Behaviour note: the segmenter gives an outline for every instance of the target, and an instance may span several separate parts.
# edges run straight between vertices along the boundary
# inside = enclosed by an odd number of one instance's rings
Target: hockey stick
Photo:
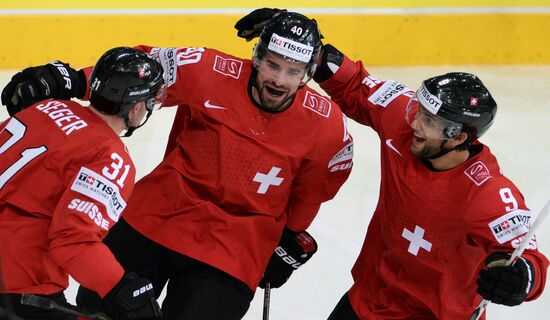
[[[86,311],[86,309],[76,306],[68,304],[60,304],[53,300],[46,297],[29,294],[22,294],[21,300],[21,304],[33,306],[43,309],[60,311],[72,315],[82,317],[94,320],[112,320],[109,316],[103,313]]]
[[[269,320],[269,316],[270,298],[270,293],[271,289],[270,286],[270,282],[266,282],[265,284],[264,293],[264,294],[263,315],[262,320]]]
[[[550,201],[548,201],[536,219],[531,226],[529,230],[522,240],[517,248],[513,252],[509,259],[507,261],[505,265],[506,266],[512,265],[516,260],[520,256],[521,256],[529,244],[530,239],[532,238],[536,230],[546,217],[550,211]],[[469,320],[478,320],[481,316],[490,302],[489,300],[483,299],[478,306],[474,311]]]

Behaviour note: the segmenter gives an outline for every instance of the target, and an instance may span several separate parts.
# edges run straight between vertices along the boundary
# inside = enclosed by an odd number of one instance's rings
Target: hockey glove
[[[114,319],[120,320],[133,319],[142,319],[147,320],[162,319],[162,314],[159,306],[156,300],[154,291],[151,282],[144,278],[140,278],[136,273],[126,273],[119,282],[103,299],[103,305],[110,316]]]
[[[528,260],[520,257],[513,265],[504,266],[510,255],[509,253],[501,252],[494,252],[486,260],[487,269],[480,270],[477,282],[478,286],[477,292],[486,299],[494,303],[512,306],[521,304],[525,299],[531,290],[534,283],[535,277],[533,266]]]
[[[344,61],[344,57],[343,53],[330,44],[325,44],[322,48],[321,61],[317,62],[317,67],[314,75],[313,76],[314,81],[318,83],[322,82],[326,80],[336,73],[339,68]]]
[[[274,17],[281,12],[287,11],[286,9],[268,8],[261,8],[253,11],[242,18],[235,24],[235,28],[239,31],[237,32],[238,37],[245,38],[248,42],[259,36],[262,31],[264,26]]]
[[[263,276],[258,287],[265,288],[266,281],[270,283],[271,288],[277,288],[283,285],[288,279],[291,276],[292,272],[308,261],[317,250],[317,243],[310,234],[305,231],[301,232],[295,232],[285,227],[280,241],[268,264]]]
[[[27,68],[13,76],[2,92],[1,97],[2,104],[7,107],[10,116],[37,102],[51,98],[67,100],[74,97],[78,98],[82,98],[86,91],[86,77],[83,71],[77,71],[67,64],[57,61],[41,66]]]

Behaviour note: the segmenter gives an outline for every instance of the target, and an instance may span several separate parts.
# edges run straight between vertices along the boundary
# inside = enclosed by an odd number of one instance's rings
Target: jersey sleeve
[[[76,167],[74,172],[66,182],[66,188],[55,209],[48,236],[50,243],[49,249],[52,259],[82,285],[97,292],[101,297],[105,296],[123,276],[124,270],[107,247],[102,242],[109,229],[117,222],[133,189],[135,176],[135,170],[129,156],[116,152],[107,152],[98,160],[80,167]]]
[[[330,135],[326,140],[320,139],[325,144],[316,146],[315,150],[312,156],[304,161],[293,183],[290,200],[287,206],[287,227],[298,232],[306,230],[309,226],[317,214],[322,203],[333,198],[349,176],[353,163],[353,140],[351,136],[347,131],[346,119],[342,115],[342,119],[331,123],[331,127],[322,129],[326,133],[330,133]]]
[[[190,93],[192,93],[195,86],[200,79],[208,65],[203,57],[209,55],[209,50],[204,48],[196,48],[192,47],[182,48],[165,48],[142,45],[138,45],[133,48],[147,53],[153,58],[160,62],[163,68],[164,74],[164,79],[167,86],[167,96],[163,106],[173,106],[184,105]],[[85,74],[88,80],[94,67],[93,66],[81,69]],[[84,99],[88,101],[90,89],[88,82]]]
[[[476,200],[469,201],[476,206],[468,211],[474,214],[468,215],[467,220],[471,222],[472,240],[478,245],[483,247],[488,254],[498,251],[502,251],[512,253],[519,245],[528,231],[532,223],[536,218],[536,214],[530,211],[525,205],[523,196],[515,186],[508,180],[502,177],[495,179],[480,192],[475,195]],[[527,300],[534,300],[542,293],[546,279],[546,274],[548,266],[548,260],[538,249],[535,236],[530,240],[529,245],[522,255],[522,257],[529,260],[534,267],[535,281]],[[482,261],[480,266],[484,268],[484,261]]]
[[[395,110],[401,118],[404,113],[404,109],[415,92],[398,82],[390,80],[381,80],[370,75],[361,62],[354,62],[344,55],[341,65],[336,68],[330,68],[335,71],[333,75],[319,84],[340,107],[343,112],[350,118],[362,124],[372,127],[375,131],[380,132],[382,113],[388,110]]]
[[[196,48],[192,47],[182,48],[163,48],[140,45],[135,48],[148,53],[152,57],[159,61],[163,67],[164,73],[164,79],[167,86],[167,98],[162,106],[168,106],[185,105],[190,95],[193,93],[196,86],[211,67],[209,63],[210,50],[203,48]]]

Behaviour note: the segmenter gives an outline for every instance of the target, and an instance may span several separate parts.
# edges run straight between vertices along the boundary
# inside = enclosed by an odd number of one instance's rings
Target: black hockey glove
[[[238,30],[237,37],[245,38],[248,42],[259,36],[262,31],[264,26],[274,17],[281,12],[287,9],[267,8],[261,8],[253,11],[242,18],[236,23],[234,27]]]
[[[521,304],[525,299],[532,288],[535,278],[534,270],[532,264],[526,259],[520,258],[512,265],[508,266],[504,266],[511,254],[502,252],[494,252],[486,260],[487,269],[480,270],[477,282],[478,286],[477,292],[486,299],[494,303],[512,306]]]
[[[313,76],[314,81],[318,83],[322,82],[326,80],[336,73],[338,69],[344,61],[344,57],[343,53],[330,44],[325,44],[322,48],[321,60],[318,61],[316,70]]]
[[[119,282],[103,299],[103,305],[108,313],[113,319],[120,320],[138,319],[149,320],[162,319],[162,314],[159,306],[156,300],[154,291],[151,282],[144,278],[140,278],[136,273],[126,273]]]
[[[37,102],[51,98],[67,100],[74,97],[78,98],[82,98],[86,91],[86,77],[83,71],[78,71],[72,68],[67,64],[57,61],[41,66],[27,68],[13,76],[11,80],[2,91],[1,98],[2,104],[7,107],[10,116]]]
[[[310,234],[305,231],[301,232],[295,232],[285,227],[280,241],[268,264],[263,276],[258,287],[265,288],[266,281],[270,283],[271,288],[277,288],[283,285],[288,279],[291,276],[292,272],[308,261],[317,250],[317,243]]]

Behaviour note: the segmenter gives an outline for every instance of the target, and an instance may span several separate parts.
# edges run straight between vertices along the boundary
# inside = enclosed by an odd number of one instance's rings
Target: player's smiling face
[[[422,158],[429,158],[439,153],[444,145],[445,140],[430,138],[423,135],[419,132],[415,131],[412,140],[411,148],[411,152],[415,155]]]
[[[443,130],[440,124],[435,117],[428,112],[428,111],[421,107],[413,117],[412,121],[410,124],[414,131],[411,148],[412,153],[423,158],[428,158],[436,154],[440,151],[445,140],[434,138],[435,137],[443,137]]]
[[[263,108],[273,111],[278,111],[286,108],[291,101],[303,80],[306,73],[306,64],[290,61],[276,54],[267,52],[261,61],[255,66],[258,70],[255,83],[253,90],[254,99],[261,104]]]

